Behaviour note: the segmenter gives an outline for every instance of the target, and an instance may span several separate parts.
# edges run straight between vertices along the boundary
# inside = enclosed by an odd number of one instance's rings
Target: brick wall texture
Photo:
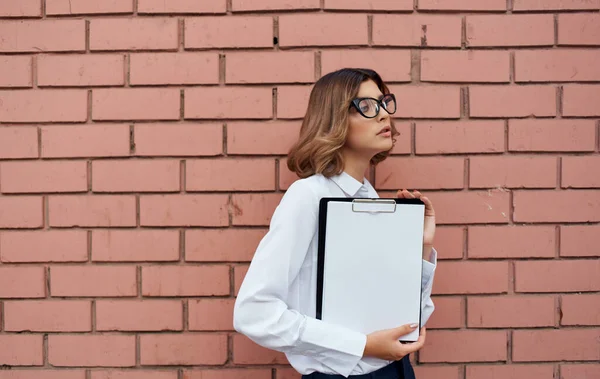
[[[298,132],[312,84],[324,73],[346,66],[369,67],[379,71],[399,100],[395,117],[400,133],[393,155],[369,174],[383,197],[400,188],[421,189],[436,205],[439,226],[435,244],[441,254],[433,293],[437,309],[430,321],[426,347],[413,358],[418,378],[477,379],[600,379],[600,0],[0,0],[0,379],[298,379],[282,354],[265,350],[232,330],[232,305],[257,243],[265,233],[274,207],[295,177],[286,170],[285,155]]]

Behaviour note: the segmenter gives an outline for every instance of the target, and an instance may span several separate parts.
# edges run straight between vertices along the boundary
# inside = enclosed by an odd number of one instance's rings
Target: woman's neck
[[[363,157],[360,157],[348,151],[343,151],[344,161],[344,171],[351,176],[360,182],[364,184],[364,179],[365,173],[369,167],[370,163],[370,159],[367,159]]]

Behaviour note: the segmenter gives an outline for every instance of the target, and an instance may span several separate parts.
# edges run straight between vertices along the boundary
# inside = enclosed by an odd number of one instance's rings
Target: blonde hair
[[[391,92],[380,77],[375,71],[368,69],[360,69],[344,68],[321,77],[315,84],[311,92],[307,110],[303,120],[298,140],[289,151],[287,162],[288,168],[302,178],[308,177],[317,173],[329,177],[339,174],[344,170],[344,164],[341,150],[345,144],[348,131],[349,119],[349,110],[351,102],[358,94],[361,83],[371,79],[385,95]],[[373,156],[370,164],[375,165],[387,158],[391,149]],[[391,119],[392,137],[399,135]]]

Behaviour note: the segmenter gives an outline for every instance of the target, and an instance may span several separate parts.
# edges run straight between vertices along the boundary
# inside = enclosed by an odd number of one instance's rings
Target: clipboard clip
[[[354,199],[352,202],[352,212],[377,213],[394,213],[396,210],[396,201],[392,199]],[[369,205],[390,205],[375,209]],[[362,209],[361,205],[368,205]]]

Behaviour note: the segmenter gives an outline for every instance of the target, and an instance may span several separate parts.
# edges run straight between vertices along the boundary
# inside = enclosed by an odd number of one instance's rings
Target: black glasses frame
[[[395,95],[390,93],[383,96],[381,100],[369,97],[356,98],[352,100],[351,104],[363,117],[368,118],[374,118],[378,116],[381,109],[382,108],[390,115],[395,113],[397,109],[397,104],[396,100]],[[374,100],[376,105],[376,114],[373,116],[367,116],[360,110],[359,103],[363,100],[367,99]],[[384,99],[391,97],[396,105],[396,109],[394,112],[390,112],[385,105]]]

